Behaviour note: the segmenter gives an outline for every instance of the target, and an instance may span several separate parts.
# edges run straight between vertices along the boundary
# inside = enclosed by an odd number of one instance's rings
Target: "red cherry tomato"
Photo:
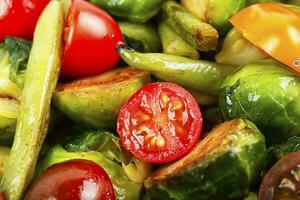
[[[50,0],[1,0],[0,3],[0,42],[8,35],[30,39],[32,39],[34,30],[39,16]]]
[[[115,195],[111,181],[109,177],[106,173],[100,166],[95,163],[91,161],[83,160],[72,160],[66,162],[60,163],[50,167],[47,171],[42,174],[31,186],[25,196],[24,200],[33,200],[31,199],[40,200],[48,199],[65,200],[82,200],[86,199],[93,200],[115,200]]]
[[[293,200],[300,199],[300,151],[298,151],[287,155],[284,157],[275,164],[268,172],[264,178],[260,187],[259,194],[259,200]]]
[[[156,163],[163,163],[175,160],[189,153],[199,140],[202,128],[202,115],[199,107],[192,95],[183,88],[175,84],[169,83],[153,83],[145,86],[131,97],[122,107],[118,119],[117,130],[125,148],[138,158],[147,162]]]
[[[113,68],[117,63],[119,59],[119,56],[115,49],[116,44],[123,41],[122,33],[116,21],[108,14],[103,10],[96,6],[88,2],[81,0],[74,0],[69,11],[68,18],[66,26],[67,26],[65,34],[65,47],[61,72],[61,76],[76,77],[95,75]]]

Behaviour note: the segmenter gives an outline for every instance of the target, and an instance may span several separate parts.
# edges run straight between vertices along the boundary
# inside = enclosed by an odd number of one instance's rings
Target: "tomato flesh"
[[[299,151],[289,154],[276,163],[268,172],[264,178],[259,191],[259,200],[285,200],[300,199],[300,151]]]
[[[69,11],[65,32],[65,46],[61,71],[61,76],[70,77],[79,77],[99,74],[113,68],[119,60],[119,56],[114,47],[120,42],[123,42],[123,37],[120,29],[116,21],[102,9],[88,2],[81,0],[74,0]]]
[[[202,115],[199,107],[195,99],[184,89],[176,84],[168,83],[153,83],[145,86],[131,97],[123,106],[120,111],[117,130],[121,138],[124,147],[138,158],[147,162],[156,163],[163,163],[172,161],[185,155],[192,150],[199,140],[202,128]]]
[[[41,13],[46,6],[50,0],[1,0],[0,3],[0,42],[7,36],[11,36],[20,37],[28,39],[32,39],[35,27],[38,19]]]
[[[61,163],[52,166],[37,179],[29,189],[25,196],[24,200],[29,200],[34,199],[39,200],[46,199],[69,200],[82,200],[86,199],[93,200],[115,200],[115,195],[113,187],[110,178],[102,168],[94,162],[85,160],[72,160]]]

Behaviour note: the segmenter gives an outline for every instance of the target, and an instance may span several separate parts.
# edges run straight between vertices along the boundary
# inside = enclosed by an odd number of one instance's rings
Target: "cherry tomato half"
[[[187,154],[198,143],[202,128],[202,115],[199,107],[192,95],[183,88],[175,84],[169,83],[153,83],[145,86],[133,95],[122,107],[118,118],[117,129],[123,144],[125,148],[138,158],[147,162],[156,163],[163,163],[175,160]]]
[[[1,0],[0,3],[0,42],[7,36],[13,36],[25,38],[32,39],[35,27],[38,19],[41,13],[46,6],[50,0]]]
[[[285,64],[294,70],[300,73],[300,12],[297,12],[291,8],[277,3],[260,3],[248,7],[242,10],[232,17],[230,21],[234,26],[242,35],[256,46],[260,48],[275,59]]]
[[[102,168],[94,162],[85,160],[72,160],[57,164],[52,166],[39,177],[37,179],[31,186],[25,196],[24,200],[33,200],[31,199],[40,200],[48,199],[65,200],[82,200],[86,199],[93,200],[115,200],[115,195],[113,187],[110,178]]]
[[[300,151],[298,151],[287,155],[284,157],[275,164],[268,172],[264,178],[260,187],[259,194],[259,200],[293,200],[300,199]]]
[[[102,9],[88,2],[81,0],[74,0],[69,11],[65,32],[65,47],[61,72],[61,76],[74,77],[79,77],[99,74],[115,67],[119,59],[119,56],[114,47],[120,42],[123,42],[123,37],[120,29],[116,21]]]

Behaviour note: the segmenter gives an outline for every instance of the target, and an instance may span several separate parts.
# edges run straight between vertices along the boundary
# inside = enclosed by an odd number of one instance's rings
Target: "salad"
[[[0,200],[206,200],[300,200],[300,0],[294,0],[74,0],[0,0]]]

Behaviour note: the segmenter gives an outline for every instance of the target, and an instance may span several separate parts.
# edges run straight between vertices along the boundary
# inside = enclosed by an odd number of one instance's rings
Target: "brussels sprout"
[[[130,155],[123,152],[119,143],[119,139],[111,133],[106,131],[75,129],[77,131],[77,135],[71,136],[64,141],[62,145],[57,145],[49,149],[39,162],[36,173],[37,176],[49,167],[60,162],[73,159],[84,159],[91,160],[99,164],[109,175],[113,183],[117,196],[118,200],[130,199],[131,200],[138,200],[140,196],[144,179],[151,171],[151,165],[145,163]]]
[[[255,183],[262,168],[265,159],[266,149],[264,137],[259,131],[253,123],[243,119],[236,119],[224,123],[212,130],[187,156],[168,166],[163,167],[145,179],[145,186],[149,195],[152,200],[189,200],[193,199],[202,200],[219,200],[238,199],[248,196],[250,187]]]
[[[12,65],[10,61],[10,55],[6,48],[3,42],[0,46],[0,144],[6,144],[6,145],[11,143],[13,138],[16,126],[17,119],[20,101],[21,89],[17,84],[10,80],[10,76]]]
[[[217,54],[215,60],[219,63],[221,63],[233,65],[244,65],[249,63],[252,61],[257,60],[263,58],[264,58],[268,55],[262,53],[259,49],[242,36],[234,27],[227,35],[224,41],[222,50]]]
[[[73,81],[68,83],[63,83],[59,84],[56,91],[53,96],[54,104],[71,119],[86,126],[94,128],[104,128],[113,129],[115,128],[118,115],[120,108],[126,100],[146,83],[150,82],[150,73],[128,67],[116,69],[96,76]]]
[[[247,118],[256,124],[261,131],[265,134],[267,143],[277,143],[283,141],[292,136],[299,135],[300,133],[300,78],[287,69],[281,64],[275,61],[269,59],[256,61],[243,67],[227,78],[223,84],[219,97],[219,106],[224,119],[231,119],[241,117]]]
[[[268,164],[268,168],[269,168],[274,165],[274,164],[285,156],[291,153],[298,151],[300,151],[300,138],[299,136],[295,136],[290,138],[285,142],[275,145],[270,148],[268,152],[268,160],[267,158]]]
[[[249,5],[256,4],[256,3],[271,2],[276,2],[283,3],[286,1],[284,0],[246,0],[248,6]]]
[[[246,0],[181,0],[182,5],[189,11],[196,16],[202,20],[211,24],[217,29],[220,35],[225,35],[230,29],[232,27],[228,20],[236,13],[241,9],[245,7],[246,3]]]
[[[288,4],[297,5],[295,6],[300,6],[300,0],[288,0],[287,3]]]
[[[123,35],[125,35],[128,39],[133,40],[140,41],[143,45],[143,51],[141,52],[160,52],[161,50],[161,43],[156,27],[153,26],[149,23],[137,23],[123,22],[119,22],[119,25],[121,29]]]

